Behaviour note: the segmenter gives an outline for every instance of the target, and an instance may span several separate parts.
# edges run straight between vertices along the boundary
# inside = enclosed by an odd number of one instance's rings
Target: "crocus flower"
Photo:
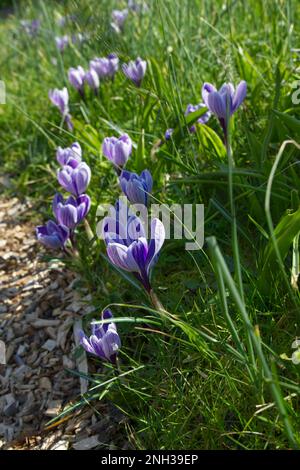
[[[49,220],[46,225],[36,227],[36,233],[38,241],[49,248],[56,249],[64,248],[65,245],[69,237],[69,230],[66,226],[57,224],[53,220]]]
[[[166,130],[165,134],[165,138],[166,140],[170,140],[172,135],[174,131],[174,129],[172,128],[170,128]]]
[[[246,97],[247,89],[247,85],[245,81],[241,81],[235,90],[234,86],[230,83],[224,83],[218,92],[213,85],[209,83],[204,83],[202,90],[202,97],[205,104],[212,113],[216,115],[223,129],[225,136],[227,136],[228,120],[232,115],[240,106]]]
[[[195,105],[189,104],[186,109],[185,114],[185,116],[187,116],[191,113],[192,113],[202,108],[206,107],[207,106],[203,103],[199,103],[201,104]],[[210,111],[208,111],[200,117],[197,121],[197,123],[204,124],[208,121],[211,115]],[[189,128],[190,132],[195,132],[196,130],[195,124]]]
[[[79,143],[78,142],[74,142],[70,147],[64,148],[58,147],[56,153],[56,157],[58,162],[61,166],[68,165],[72,167],[72,168],[76,168],[81,161],[82,153],[81,147]]]
[[[149,171],[147,170],[142,171],[141,175],[139,176],[135,173],[123,170],[119,178],[121,188],[123,192],[127,197],[130,202],[134,204],[142,204],[147,206],[148,202],[149,194],[152,190],[153,182],[152,177]]]
[[[122,69],[125,75],[139,88],[146,72],[147,64],[147,62],[138,57],[135,61],[131,61],[127,64],[122,64]]]
[[[122,29],[125,21],[128,15],[128,10],[126,9],[122,10],[113,10],[112,13],[112,19],[114,24],[120,29]]]
[[[88,84],[92,90],[96,93],[100,85],[99,77],[98,76],[97,72],[93,69],[91,68],[90,70],[85,73],[84,79]]]
[[[80,343],[86,351],[104,360],[115,364],[116,362],[118,351],[120,349],[121,345],[120,337],[119,337],[115,323],[112,321],[108,323],[92,323],[92,335],[88,338],[83,331],[80,331],[79,334]],[[109,320],[113,318],[112,313],[109,309],[105,309],[102,314],[102,320]]]
[[[100,78],[104,78],[108,77],[113,78],[118,69],[119,63],[119,59],[116,54],[111,54],[106,57],[98,58],[96,58],[90,61],[90,68],[95,70]]]
[[[68,73],[68,78],[71,85],[83,96],[84,92],[84,84],[85,72],[83,68],[84,67],[79,66],[76,68],[72,68],[74,67],[69,68]]]
[[[77,197],[85,193],[86,189],[89,184],[91,176],[91,172],[89,166],[85,162],[81,162],[74,168],[68,165],[63,166],[62,168],[57,171],[57,177],[60,184],[64,189]]]
[[[105,157],[112,161],[116,168],[123,167],[126,163],[132,151],[132,142],[130,138],[127,134],[125,134],[118,138],[116,137],[106,137],[103,142],[102,147],[102,151]]]
[[[61,52],[63,52],[68,45],[70,41],[70,39],[68,35],[65,35],[60,37],[58,36],[55,37],[55,41],[57,49]]]
[[[36,36],[40,28],[40,24],[41,24],[40,20],[36,19],[34,20],[21,20],[21,24],[27,34],[32,37]]]
[[[66,87],[65,87],[61,90],[58,89],[50,90],[48,96],[52,103],[58,108],[61,113],[63,118],[66,122],[70,131],[74,128],[71,121],[71,117],[69,113],[69,108],[68,104],[69,98],[68,91]]]
[[[53,212],[59,224],[66,226],[70,230],[74,229],[85,217],[89,211],[90,207],[90,200],[89,195],[83,194],[76,198],[70,196],[65,202],[61,193],[57,193],[54,197],[52,205]]]
[[[104,237],[107,247],[107,254],[112,264],[128,272],[132,272],[137,279],[142,283],[145,289],[149,292],[151,291],[150,278],[151,271],[157,260],[159,252],[165,240],[165,230],[161,221],[156,218],[151,221],[151,238],[148,243],[142,221],[137,216],[130,216],[126,227],[120,226],[120,222],[115,224],[118,233],[113,233],[109,231],[112,224],[108,216],[103,222]],[[125,238],[119,234],[126,231],[127,237]]]

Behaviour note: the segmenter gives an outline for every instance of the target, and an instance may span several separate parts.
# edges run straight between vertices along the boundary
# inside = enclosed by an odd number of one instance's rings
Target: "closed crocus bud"
[[[131,61],[127,64],[122,64],[122,69],[125,75],[138,87],[140,87],[143,79],[146,72],[147,64],[147,62],[138,57],[135,61]]]
[[[103,154],[111,161],[112,161],[116,168],[122,168],[126,163],[132,151],[132,142],[130,138],[127,134],[125,134],[118,138],[114,137],[106,137],[103,142],[102,147]]]
[[[71,146],[63,149],[64,148],[59,147],[57,148],[56,157],[58,162],[61,166],[68,165],[72,167],[72,168],[76,168],[81,161],[82,156],[82,152],[80,144],[78,142],[74,142]]]
[[[49,248],[54,249],[63,249],[69,237],[69,230],[66,226],[57,224],[53,221],[49,220],[46,225],[36,227],[36,233],[38,241]]]
[[[99,88],[100,84],[99,78],[97,72],[93,69],[92,68],[88,71],[87,71],[84,78],[86,82],[94,92],[97,92],[98,88]]]
[[[84,87],[84,83],[85,73],[84,69],[80,66],[76,67],[78,68],[70,68],[68,72],[68,78],[71,85],[82,95],[83,95]]]
[[[49,93],[49,97],[51,101],[60,111],[62,115],[66,115],[69,111],[69,105],[68,107],[69,98],[68,91],[66,87],[60,90],[58,89],[50,90]]]
[[[69,98],[68,91],[66,87],[65,87],[61,90],[57,89],[51,90],[50,89],[48,95],[53,105],[54,105],[58,108],[61,113],[63,120],[67,123],[69,130],[73,130],[73,126],[69,112],[69,105],[68,107]]]
[[[166,130],[165,134],[165,138],[166,140],[170,140],[172,135],[174,131],[174,129],[172,128],[170,128]]]
[[[128,10],[126,9],[122,10],[113,10],[112,13],[112,19],[114,23],[118,28],[122,29],[123,26],[126,19],[128,15]]]
[[[70,41],[70,39],[68,35],[65,35],[61,37],[56,36],[55,39],[56,46],[59,51],[63,52],[68,45]]]
[[[113,319],[112,313],[109,309],[103,310],[101,323],[96,323],[92,322],[92,335],[88,338],[83,331],[79,331],[79,337],[80,343],[87,352],[93,354],[101,359],[115,364],[116,362],[118,352],[121,346],[120,338],[117,332],[117,328],[115,324],[112,320]],[[104,320],[111,320],[111,322],[103,323]]]
[[[119,178],[121,188],[123,192],[127,197],[129,201],[133,204],[142,204],[146,206],[148,205],[149,196],[152,190],[153,182],[151,174],[148,170],[144,170],[139,177],[136,173],[134,173],[124,170],[123,170]]]
[[[57,175],[58,181],[63,188],[68,192],[78,197],[83,194],[86,190],[89,184],[91,176],[91,172],[89,166],[84,162],[80,162],[75,169],[67,165],[57,171]]]
[[[88,195],[84,194],[76,198],[70,196],[65,202],[61,194],[57,193],[54,198],[52,206],[54,214],[58,223],[67,227],[71,230],[75,228],[84,218],[87,214],[90,208],[90,199]]]
[[[189,114],[199,110],[199,109],[204,108],[207,106],[203,103],[199,103],[201,104],[195,105],[189,104],[186,109],[185,114],[185,116],[188,116]],[[197,123],[201,124],[205,124],[209,119],[211,115],[210,111],[206,111],[197,121]],[[190,132],[194,132],[196,131],[196,127],[194,125],[189,128]]]
[[[204,83],[202,90],[202,97],[205,104],[212,113],[216,115],[224,131],[225,137],[227,133],[228,122],[233,113],[238,109],[246,97],[247,91],[247,85],[245,81],[241,81],[235,90],[233,84],[229,83],[224,83],[218,92],[211,83]]]
[[[108,69],[108,76],[112,78],[113,78],[115,74],[118,70],[119,66],[119,59],[117,55],[113,53],[108,55],[108,62],[109,60]]]

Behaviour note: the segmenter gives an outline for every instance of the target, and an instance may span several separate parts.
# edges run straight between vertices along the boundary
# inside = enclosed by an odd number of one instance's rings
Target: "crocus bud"
[[[109,159],[117,168],[122,167],[125,165],[132,151],[132,142],[130,138],[127,134],[125,134],[118,138],[114,137],[106,137],[103,142],[102,147],[102,151],[105,157]]]
[[[61,166],[68,165],[72,167],[72,168],[76,168],[81,161],[82,153],[81,147],[79,143],[78,142],[74,142],[71,146],[63,149],[64,148],[59,147],[57,148],[56,157],[58,162]]]
[[[54,249],[63,249],[69,237],[69,230],[66,226],[57,224],[53,221],[49,220],[46,225],[36,227],[36,233],[38,241],[49,248]]]
[[[94,92],[97,92],[98,88],[99,88],[100,84],[99,78],[97,72],[93,69],[91,68],[90,70],[85,73],[84,79],[88,84],[93,91],[94,89]]]
[[[69,113],[69,105],[68,107],[69,98],[68,91],[66,87],[65,87],[61,90],[58,89],[50,90],[48,94],[49,98],[53,104],[54,105],[58,108],[61,113],[64,120],[67,124],[70,130],[72,130],[73,126],[71,121],[71,117]]]
[[[147,170],[142,171],[141,175],[139,176],[135,173],[123,170],[119,178],[121,188],[123,192],[127,197],[129,201],[133,204],[142,204],[147,206],[148,202],[149,196],[152,190],[153,182],[152,177],[149,171]]]
[[[83,331],[79,332],[80,343],[86,351],[104,360],[115,364],[116,362],[118,352],[121,346],[120,338],[117,332],[117,328],[114,322],[112,321],[107,323],[92,323],[92,335],[88,338]],[[109,320],[113,318],[112,313],[108,308],[102,312],[102,320]]]
[[[122,29],[125,21],[128,15],[128,10],[126,9],[122,10],[113,10],[112,13],[112,19],[115,25],[120,29]]]
[[[84,69],[80,66],[76,67],[78,68],[70,68],[68,72],[68,78],[71,85],[82,95],[83,95],[84,87],[84,83],[85,73]]]
[[[147,62],[138,57],[135,61],[131,61],[127,64],[122,64],[122,69],[125,75],[138,87],[140,87],[143,79],[146,72],[147,64]]]
[[[57,193],[54,197],[52,205],[53,212],[59,224],[63,225],[67,227],[71,230],[75,228],[86,216],[90,208],[90,199],[88,195],[84,194],[76,198],[70,196],[65,202],[61,194]]]
[[[202,108],[206,107],[207,106],[203,103],[199,103],[201,104],[195,105],[189,104],[186,109],[185,114],[185,116],[188,116],[189,114],[194,112]],[[197,121],[197,123],[201,124],[205,124],[209,119],[211,115],[210,111],[208,111],[200,117]],[[190,133],[191,132],[195,132],[196,130],[195,124],[189,128]]]
[[[172,135],[174,131],[174,129],[172,128],[170,128],[166,130],[165,134],[165,138],[166,140],[170,140]]]
[[[91,176],[91,172],[89,166],[84,162],[80,162],[75,169],[67,165],[57,171],[57,175],[58,181],[63,188],[68,192],[78,197],[83,194],[86,190],[89,184]]]
[[[233,113],[238,109],[246,97],[247,89],[247,85],[245,81],[241,81],[235,90],[234,86],[230,83],[224,83],[218,92],[213,85],[209,83],[204,83],[202,90],[202,97],[205,104],[212,113],[216,115],[223,129],[225,136],[227,135],[228,122]]]
[[[56,36],[55,39],[56,46],[59,51],[63,52],[68,45],[70,41],[70,39],[68,35],[65,35],[61,37]]]

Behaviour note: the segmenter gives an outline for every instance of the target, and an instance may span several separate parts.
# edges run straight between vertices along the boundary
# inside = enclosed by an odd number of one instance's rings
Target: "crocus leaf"
[[[275,115],[288,127],[288,129],[298,134],[299,136],[300,130],[300,120],[297,119],[292,116],[288,115],[290,114],[280,112],[276,110],[274,110]]]
[[[282,261],[285,259],[292,244],[294,239],[300,231],[300,208],[295,212],[286,214],[282,218],[274,230],[274,235],[276,239],[276,242]],[[273,285],[272,280],[276,280],[276,274],[280,272],[278,268],[278,260],[274,244],[271,237],[263,253],[260,274],[258,283],[262,292],[267,293],[269,292]]]

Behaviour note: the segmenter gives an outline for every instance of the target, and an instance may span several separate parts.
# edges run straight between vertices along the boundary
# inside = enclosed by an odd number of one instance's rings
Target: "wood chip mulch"
[[[85,381],[71,374],[66,369],[78,370],[78,359],[75,353],[74,324],[91,309],[89,304],[90,296],[74,287],[79,279],[59,262],[47,263],[40,260],[43,250],[36,240],[33,225],[28,221],[31,208],[28,202],[22,203],[16,198],[0,200],[0,339],[6,346],[6,364],[0,364],[0,449],[62,450],[73,449],[77,450],[107,448],[112,449],[125,449],[129,447],[123,431],[126,418],[110,404],[99,402],[94,403],[68,415],[57,424],[47,427],[47,423],[67,406],[78,401],[81,392],[86,391],[87,385]],[[84,358],[84,368],[88,364]]]

